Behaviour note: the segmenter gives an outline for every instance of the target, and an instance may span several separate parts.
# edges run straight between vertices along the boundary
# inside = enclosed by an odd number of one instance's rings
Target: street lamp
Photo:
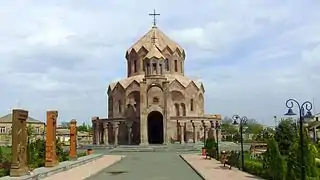
[[[234,120],[233,124],[236,125],[238,125],[239,124],[238,121],[239,119],[240,124],[240,135],[241,151],[241,168],[243,172],[244,169],[244,156],[243,141],[243,125],[245,125],[247,123],[248,119],[246,116],[240,117],[239,115],[235,115],[231,118]]]
[[[306,178],[306,173],[304,157],[304,147],[303,128],[303,124],[304,118],[313,118],[313,116],[311,112],[312,108],[312,104],[310,101],[306,101],[301,104],[303,105],[300,105],[298,101],[294,99],[290,99],[286,101],[286,107],[288,108],[288,112],[285,114],[283,115],[292,116],[296,115],[298,114],[294,113],[292,109],[294,105],[294,103],[298,106],[299,114],[300,141],[301,161],[300,165],[301,171],[301,180],[305,180]],[[305,113],[305,108],[307,111],[307,113]]]
[[[218,120],[216,120],[215,124],[216,136],[216,140],[217,144],[216,148],[217,154],[217,158],[219,161],[219,133],[220,125]]]

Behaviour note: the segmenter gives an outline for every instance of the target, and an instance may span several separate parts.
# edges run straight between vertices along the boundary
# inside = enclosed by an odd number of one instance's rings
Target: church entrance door
[[[148,138],[149,144],[163,144],[164,140],[163,135],[164,137],[163,126],[163,116],[160,112],[156,111],[153,111],[149,113],[148,118]]]

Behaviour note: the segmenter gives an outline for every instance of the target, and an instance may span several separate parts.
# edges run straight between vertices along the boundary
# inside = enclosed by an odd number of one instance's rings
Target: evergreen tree
[[[277,141],[280,151],[282,155],[288,155],[291,145],[295,142],[298,134],[297,133],[296,127],[295,124],[292,119],[283,119],[279,124],[277,128],[276,126],[275,136],[275,140]]]
[[[285,174],[286,169],[285,168],[285,161],[283,157],[282,157],[277,143],[274,138],[271,138],[268,142],[268,149],[265,155],[265,159],[264,166],[266,168],[269,175],[270,176],[271,176],[273,180],[284,180],[286,172]]]
[[[303,159],[301,157],[301,146],[300,141],[295,142],[292,146],[289,151],[289,155],[287,159],[287,178],[294,179],[300,179],[301,177],[301,165],[304,161],[305,166],[306,176],[309,177],[317,177],[317,172],[315,159],[316,155],[312,149],[312,146],[309,137],[304,129],[303,134],[304,142],[304,146],[302,146],[303,150],[304,150]]]

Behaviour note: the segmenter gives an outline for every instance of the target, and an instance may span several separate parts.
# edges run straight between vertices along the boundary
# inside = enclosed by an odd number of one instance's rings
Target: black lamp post
[[[298,101],[294,99],[290,99],[286,101],[286,107],[288,108],[288,112],[284,115],[291,116],[297,115],[298,114],[294,113],[292,109],[294,105],[294,103],[298,106],[299,112],[299,119],[300,141],[301,161],[300,165],[301,171],[301,180],[306,180],[306,173],[304,157],[304,147],[303,128],[303,124],[304,118],[313,118],[313,116],[311,112],[312,108],[312,103],[308,101],[303,102],[301,106]],[[305,114],[305,110],[306,108],[307,112]]]
[[[244,156],[243,141],[243,125],[245,125],[246,124],[248,120],[246,116],[240,117],[239,115],[235,115],[231,118],[234,120],[233,124],[236,125],[238,125],[239,124],[238,121],[239,119],[240,124],[240,135],[241,151],[241,168],[243,172],[244,169]]]
[[[219,133],[220,125],[218,121],[218,119],[215,123],[216,137],[216,141],[217,145],[216,148],[217,154],[217,158],[219,161]]]

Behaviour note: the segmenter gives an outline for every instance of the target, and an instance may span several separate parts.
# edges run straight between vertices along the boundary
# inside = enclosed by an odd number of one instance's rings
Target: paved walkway
[[[79,180],[87,178],[94,174],[98,173],[98,172],[107,167],[113,164],[118,161],[120,161],[123,157],[124,156],[114,155],[106,155],[96,160],[80,166],[70,169],[70,170],[55,174],[46,178],[43,179],[48,180],[61,180],[65,179],[70,180]]]
[[[258,179],[262,180],[262,179],[247,173],[241,171],[236,168],[232,168],[230,171],[228,168],[223,167],[223,164],[216,160],[205,160],[202,156],[194,154],[188,154],[180,156],[186,161],[200,174],[207,180],[251,180]]]
[[[87,178],[87,180],[103,180],[107,179],[118,180],[202,180],[202,178],[196,174],[192,168],[180,158],[178,153],[170,152],[133,152],[131,153],[126,153],[124,159],[117,163],[103,170],[97,174],[91,177]]]

